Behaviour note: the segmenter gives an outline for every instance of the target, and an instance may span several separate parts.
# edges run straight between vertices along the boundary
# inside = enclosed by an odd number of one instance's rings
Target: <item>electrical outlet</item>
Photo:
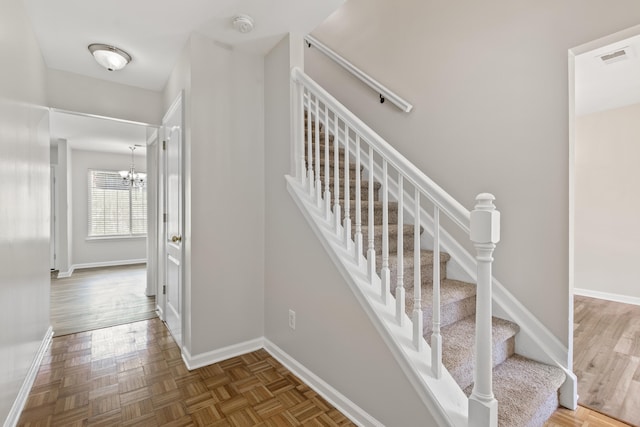
[[[294,310],[289,309],[289,313],[288,322],[290,328],[294,330],[295,330],[296,326],[296,314]]]

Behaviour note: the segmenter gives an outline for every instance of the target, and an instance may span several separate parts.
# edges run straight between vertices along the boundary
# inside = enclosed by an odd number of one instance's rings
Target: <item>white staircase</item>
[[[501,306],[513,299],[500,285],[498,303],[491,292],[495,282],[491,270],[493,252],[500,238],[500,215],[494,206],[492,194],[479,194],[471,212],[444,191],[299,69],[293,69],[291,78],[296,89],[292,155],[294,176],[286,176],[289,191],[296,203],[389,347],[425,404],[443,426],[540,426],[561,402],[569,407],[575,399],[575,378],[552,347],[557,344],[541,331],[541,325],[515,301],[504,310]],[[458,269],[466,270],[476,283],[448,279],[447,270],[454,262]],[[467,235],[477,253],[472,258],[450,235],[455,232]],[[544,364],[518,354],[516,337],[524,323],[523,352]],[[512,313],[505,319],[493,318],[493,305],[497,303],[501,313]],[[557,393],[561,387],[566,397]],[[530,342],[543,342],[538,347]]]

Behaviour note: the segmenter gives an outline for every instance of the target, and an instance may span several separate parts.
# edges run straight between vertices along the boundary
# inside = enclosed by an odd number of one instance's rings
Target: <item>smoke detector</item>
[[[252,31],[254,27],[254,21],[250,16],[246,15],[238,15],[233,18],[232,24],[234,28],[239,32],[244,34],[248,33]]]
[[[621,61],[626,60],[632,57],[632,53],[630,47],[625,47],[621,48],[596,56],[605,64],[610,64]]]

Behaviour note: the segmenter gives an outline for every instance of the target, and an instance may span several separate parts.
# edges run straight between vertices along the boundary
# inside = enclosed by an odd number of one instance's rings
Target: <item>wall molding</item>
[[[4,427],[12,427],[17,425],[21,414],[25,406],[30,392],[37,375],[39,368],[53,337],[53,330],[51,325],[47,330],[30,367],[14,402],[4,423]]]
[[[185,348],[182,349],[182,358],[189,370],[193,370],[216,363],[234,357],[258,350],[264,347],[264,338],[260,337],[255,339],[235,344],[215,350],[204,353],[193,355]]]
[[[119,266],[139,264],[147,263],[147,258],[143,259],[119,260],[101,262],[87,263],[75,264],[71,265],[68,271],[59,271],[57,277],[60,278],[67,278],[71,276],[75,270],[80,269],[103,267]]]
[[[264,349],[289,370],[342,413],[359,426],[383,427],[384,425],[337,390],[323,380],[271,341],[266,338],[264,340]]]
[[[594,298],[606,300],[616,302],[628,304],[636,305],[640,306],[640,298],[634,297],[618,294],[596,291],[586,289],[574,288],[574,295],[576,295]]]

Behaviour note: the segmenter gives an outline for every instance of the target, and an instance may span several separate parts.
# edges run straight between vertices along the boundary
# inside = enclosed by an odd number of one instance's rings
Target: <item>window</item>
[[[112,237],[135,236],[145,236],[147,232],[147,224],[146,187],[131,186],[115,171],[108,171],[90,170],[88,174],[89,199],[88,214],[88,237]]]

